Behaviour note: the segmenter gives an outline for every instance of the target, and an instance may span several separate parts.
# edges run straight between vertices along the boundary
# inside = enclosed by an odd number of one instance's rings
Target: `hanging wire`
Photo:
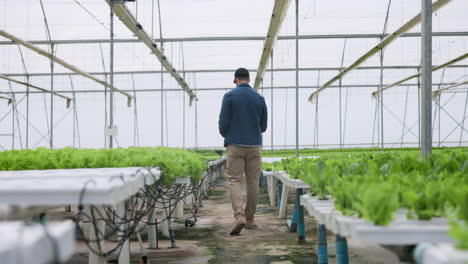
[[[17,110],[18,102],[17,104],[15,93],[13,93],[12,85],[10,81],[8,81],[9,87],[13,101],[12,106],[13,111],[12,112],[13,126],[12,145],[12,149],[14,149],[14,137],[15,133],[13,132],[15,131],[14,126],[15,114],[16,112],[16,119],[18,132],[19,134],[20,148],[23,149],[23,144],[22,139],[21,128],[19,123],[18,114],[18,108]]]
[[[107,98],[108,94],[108,90],[107,86],[104,86],[104,115],[105,113],[104,119],[104,123],[106,127],[108,123],[108,106],[107,102],[108,100]],[[99,43],[100,52],[101,56],[102,65],[104,74],[105,81],[107,84],[107,77],[105,63],[104,55],[101,43]],[[107,136],[104,136],[104,148],[108,147],[107,146]]]
[[[342,80],[340,77],[339,82],[339,124],[340,134],[339,132],[340,140],[340,148],[342,148],[344,143],[344,132],[342,128]],[[344,39],[344,43],[341,60],[340,69],[342,69],[344,64],[345,51],[346,51],[347,38]],[[347,105],[347,101],[346,99],[346,103]]]
[[[406,89],[405,105],[404,110],[404,114],[402,130],[401,145],[400,147],[404,147],[403,146],[405,131],[406,122],[407,112],[408,101],[409,91],[409,86],[407,86]]]
[[[379,95],[380,103],[380,138],[381,148],[383,151],[384,147],[384,108],[383,93],[382,91]],[[383,89],[383,74],[384,54],[385,50],[381,49],[379,52],[380,58],[380,89]],[[382,33],[382,38],[381,36],[380,40],[381,42],[387,31],[388,22],[389,18],[389,14],[392,0],[389,0],[387,8],[385,20]]]
[[[73,113],[74,111],[73,118],[73,145],[75,148],[75,129],[76,131],[76,136],[78,143],[78,147],[81,148],[80,132],[78,118],[78,112],[76,100],[76,95],[73,82],[72,77],[73,76],[69,75],[69,78],[72,91],[73,99]]]
[[[288,109],[288,89],[285,89],[285,110],[284,127],[284,146],[286,149],[287,137],[287,127]]]
[[[459,147],[460,145],[461,147],[462,142],[463,134],[465,119],[463,119],[460,131]],[[467,91],[465,99],[465,103],[464,107],[463,116],[467,115],[466,114],[467,107],[468,103],[468,93]]]
[[[319,107],[318,108],[319,102],[319,97],[318,95],[316,99],[315,112],[314,131],[314,142],[315,148],[319,149],[318,148],[319,138],[319,128],[318,117],[319,111],[318,113]],[[320,87],[320,75],[321,71],[319,70],[317,73],[317,87]]]
[[[110,32],[110,29],[98,18],[93,14],[77,0],[74,0],[75,3],[80,7],[87,13],[97,22],[108,31]],[[138,4],[138,1],[137,2]]]
[[[198,149],[198,100],[195,100],[195,149]],[[193,73],[193,77],[194,85],[195,96],[197,97],[197,80],[196,73]]]
[[[134,74],[131,74],[132,84],[134,104],[134,146],[138,146],[140,145],[139,130],[138,113],[137,108],[137,96],[136,89],[135,85]]]

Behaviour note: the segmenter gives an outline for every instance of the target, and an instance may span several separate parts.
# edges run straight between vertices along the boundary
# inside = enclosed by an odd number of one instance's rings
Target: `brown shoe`
[[[231,229],[229,233],[231,235],[238,235],[241,231],[246,225],[246,222],[244,214],[240,213],[235,217],[234,223],[233,221],[231,228]]]
[[[256,229],[258,227],[255,222],[254,220],[246,220],[246,224],[245,228],[248,229]]]

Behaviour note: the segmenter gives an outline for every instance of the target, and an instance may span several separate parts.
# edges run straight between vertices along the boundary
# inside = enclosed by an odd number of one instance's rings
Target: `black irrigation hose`
[[[85,183],[80,193],[78,210],[77,214],[70,218],[75,224],[80,236],[91,251],[95,254],[104,257],[121,250],[124,243],[129,240],[132,233],[142,231],[149,225],[158,225],[165,221],[169,221],[169,227],[176,206],[171,206],[183,201],[184,205],[190,208],[191,216],[185,219],[185,223],[186,227],[195,225],[197,221],[197,215],[202,199],[207,196],[202,188],[206,180],[206,185],[209,191],[216,183],[212,180],[215,179],[214,175],[221,172],[226,161],[223,161],[209,167],[204,178],[196,183],[188,185],[182,184],[174,184],[170,189],[158,182],[151,185],[147,185],[145,176],[145,187],[140,189],[138,193],[132,198],[124,203],[125,210],[123,215],[117,215],[114,208],[110,206],[100,206],[101,209],[95,206],[89,206],[90,216],[84,210],[83,202],[89,184],[96,181],[90,180]],[[112,248],[106,252],[99,252],[90,246],[91,243],[108,240],[115,235],[117,235],[117,244]],[[79,224],[81,222],[93,222],[96,240],[92,240],[86,237],[83,230]],[[155,213],[157,209],[166,211],[166,218],[150,223],[142,219],[150,213]],[[142,173],[149,174],[154,169],[159,169],[159,167],[142,167],[129,177],[134,178]],[[106,226],[111,230],[106,237],[105,228],[103,231],[96,229],[96,221],[104,221]],[[193,194],[192,203],[190,207],[183,198]],[[108,179],[111,181],[117,179],[126,182],[122,174]],[[171,228],[170,233],[172,245],[175,246],[175,238]],[[138,229],[139,223],[143,223],[142,227]]]

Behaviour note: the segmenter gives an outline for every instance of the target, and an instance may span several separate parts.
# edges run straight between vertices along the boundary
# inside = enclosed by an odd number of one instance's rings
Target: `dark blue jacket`
[[[231,144],[235,145],[256,146],[262,145],[262,133],[266,131],[267,127],[267,108],[264,98],[246,83],[242,83],[237,87],[224,95],[219,120],[219,132],[224,138],[224,146]]]

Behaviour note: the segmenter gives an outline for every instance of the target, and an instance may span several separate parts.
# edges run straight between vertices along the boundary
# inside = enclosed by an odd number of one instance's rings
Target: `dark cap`
[[[242,68],[238,68],[235,72],[234,76],[235,78],[242,77],[250,77],[250,75],[249,71],[245,68],[241,67]]]
[[[234,76],[237,78],[238,77],[250,77],[249,71],[245,68],[241,67],[242,68],[238,68],[235,72]]]

